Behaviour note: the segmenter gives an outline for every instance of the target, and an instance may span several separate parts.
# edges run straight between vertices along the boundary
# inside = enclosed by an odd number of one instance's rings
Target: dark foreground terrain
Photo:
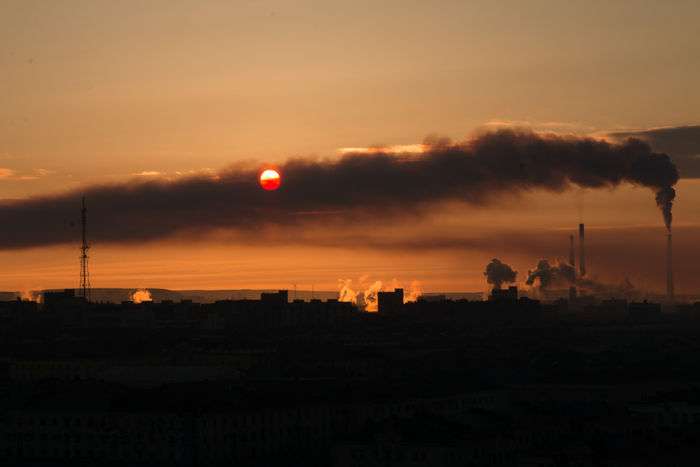
[[[697,465],[697,447],[700,440],[700,339],[700,304],[660,310],[659,306],[612,301],[578,307],[562,301],[552,306],[528,300],[477,302],[438,300],[398,305],[375,314],[359,313],[351,304],[315,301],[287,303],[285,295],[268,294],[261,300],[223,301],[205,305],[189,302],[90,304],[69,295],[56,294],[41,305],[16,301],[0,302],[2,365],[0,375],[0,457],[10,466],[231,466],[642,466]]]

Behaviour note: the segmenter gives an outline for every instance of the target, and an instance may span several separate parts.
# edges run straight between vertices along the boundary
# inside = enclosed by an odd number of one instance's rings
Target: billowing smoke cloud
[[[663,216],[665,225],[668,231],[672,230],[671,229],[672,219],[672,208],[676,193],[675,194],[675,189],[670,186],[660,189],[656,194],[656,202],[659,207],[662,211]]]
[[[614,132],[606,135],[608,139],[620,142],[632,138],[639,139],[649,143],[654,150],[671,154],[681,177],[686,178],[700,178],[700,125],[655,128],[643,130]]]
[[[357,297],[358,293],[352,287],[352,279],[339,279],[339,285],[340,289],[338,295],[338,300],[341,302],[349,302],[357,304]]]
[[[492,259],[490,263],[486,267],[484,274],[486,277],[488,284],[492,284],[497,289],[501,288],[502,284],[515,282],[517,274],[510,266],[497,259]]]
[[[369,276],[362,276],[358,281],[358,286],[363,290],[359,291],[355,291],[351,279],[341,279],[338,281],[339,285],[338,300],[342,302],[351,302],[357,305],[365,311],[372,312],[378,311],[378,293],[381,291],[392,291],[397,288],[404,288],[396,278],[388,284],[378,280],[368,282]],[[417,301],[423,294],[422,284],[417,279],[410,282],[409,287],[404,289],[404,303]]]
[[[538,283],[540,290],[547,290],[551,287],[556,287],[565,288],[573,285],[577,287],[579,293],[593,295],[597,297],[623,297],[631,299],[640,297],[640,293],[635,288],[627,276],[619,283],[606,283],[599,280],[588,277],[584,278],[576,277],[576,272],[575,268],[567,263],[559,262],[553,266],[548,260],[544,259],[538,262],[536,269],[528,272],[528,277],[525,284],[532,286]]]
[[[19,292],[18,297],[24,301],[30,301],[40,303],[43,301],[43,295],[40,291],[32,290],[23,290]]]
[[[546,289],[551,286],[567,286],[575,283],[576,277],[575,269],[571,265],[561,262],[553,266],[545,259],[538,261],[536,269],[532,271],[528,271],[528,277],[526,281],[526,285],[533,285],[537,281],[542,289]]]
[[[171,181],[151,180],[90,187],[84,190],[0,203],[0,248],[5,249],[75,242],[78,234],[75,222],[83,193],[88,201],[91,240],[101,242],[135,242],[158,239],[176,234],[191,235],[223,229],[250,231],[265,226],[284,226],[333,219],[343,222],[423,214],[439,202],[458,201],[479,205],[532,190],[562,191],[574,186],[586,188],[614,187],[624,182],[653,189],[669,227],[674,193],[672,188],[678,179],[678,172],[667,155],[653,152],[647,144],[635,139],[616,144],[585,138],[545,136],[526,131],[500,130],[460,143],[437,139],[425,142],[423,154],[351,153],[332,160],[292,159],[278,167],[283,177],[282,188],[268,193],[258,186],[258,167],[235,167],[214,175],[198,176]]]
[[[145,289],[138,289],[131,294],[130,299],[136,304],[140,304],[140,303],[152,301],[152,296],[149,290]]]
[[[587,294],[592,294],[599,297],[608,297],[612,298],[617,297],[623,297],[629,299],[637,299],[641,298],[641,294],[626,276],[619,284],[610,284],[587,278],[577,280],[576,284],[579,290]]]
[[[382,281],[376,280],[366,288],[363,293],[364,310],[370,312],[374,312],[378,311],[378,293],[383,290],[383,285]]]
[[[404,298],[404,303],[413,302],[417,301],[421,297],[423,296],[423,289],[422,285],[420,281],[415,280],[410,283],[409,288],[405,291]]]

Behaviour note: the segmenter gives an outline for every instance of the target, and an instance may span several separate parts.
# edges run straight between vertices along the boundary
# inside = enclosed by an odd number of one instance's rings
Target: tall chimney
[[[674,286],[673,275],[672,252],[672,234],[669,232],[667,235],[667,258],[666,256],[667,264],[666,263],[667,282],[666,286],[667,292],[667,300],[672,301],[674,300]]]
[[[570,266],[574,267],[575,269],[576,262],[575,257],[575,253],[574,234],[570,235],[570,243],[569,262]]]
[[[580,222],[579,227],[579,273],[580,277],[584,277],[586,273],[585,260],[585,256],[584,233],[584,224]]]

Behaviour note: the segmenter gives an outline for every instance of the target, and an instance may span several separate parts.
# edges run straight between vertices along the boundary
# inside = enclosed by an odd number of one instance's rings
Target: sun
[[[260,174],[259,181],[262,188],[266,190],[271,191],[275,190],[279,188],[281,184],[281,177],[278,171],[271,169],[266,169]]]

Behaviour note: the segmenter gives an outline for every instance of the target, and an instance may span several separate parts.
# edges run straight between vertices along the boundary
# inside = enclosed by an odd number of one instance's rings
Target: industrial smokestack
[[[574,234],[570,235],[570,243],[569,260],[569,264],[575,269],[576,262],[575,259],[575,253]]]
[[[579,227],[579,276],[584,277],[586,273],[585,260],[585,256],[584,233],[584,224],[580,222]]]
[[[667,282],[666,286],[667,290],[667,297],[668,301],[674,301],[674,285],[673,278],[672,255],[672,234],[669,232],[667,235],[667,262],[666,266],[667,270]]]
[[[584,241],[584,229],[583,224],[578,224],[578,269],[580,278],[586,276],[586,249]]]

